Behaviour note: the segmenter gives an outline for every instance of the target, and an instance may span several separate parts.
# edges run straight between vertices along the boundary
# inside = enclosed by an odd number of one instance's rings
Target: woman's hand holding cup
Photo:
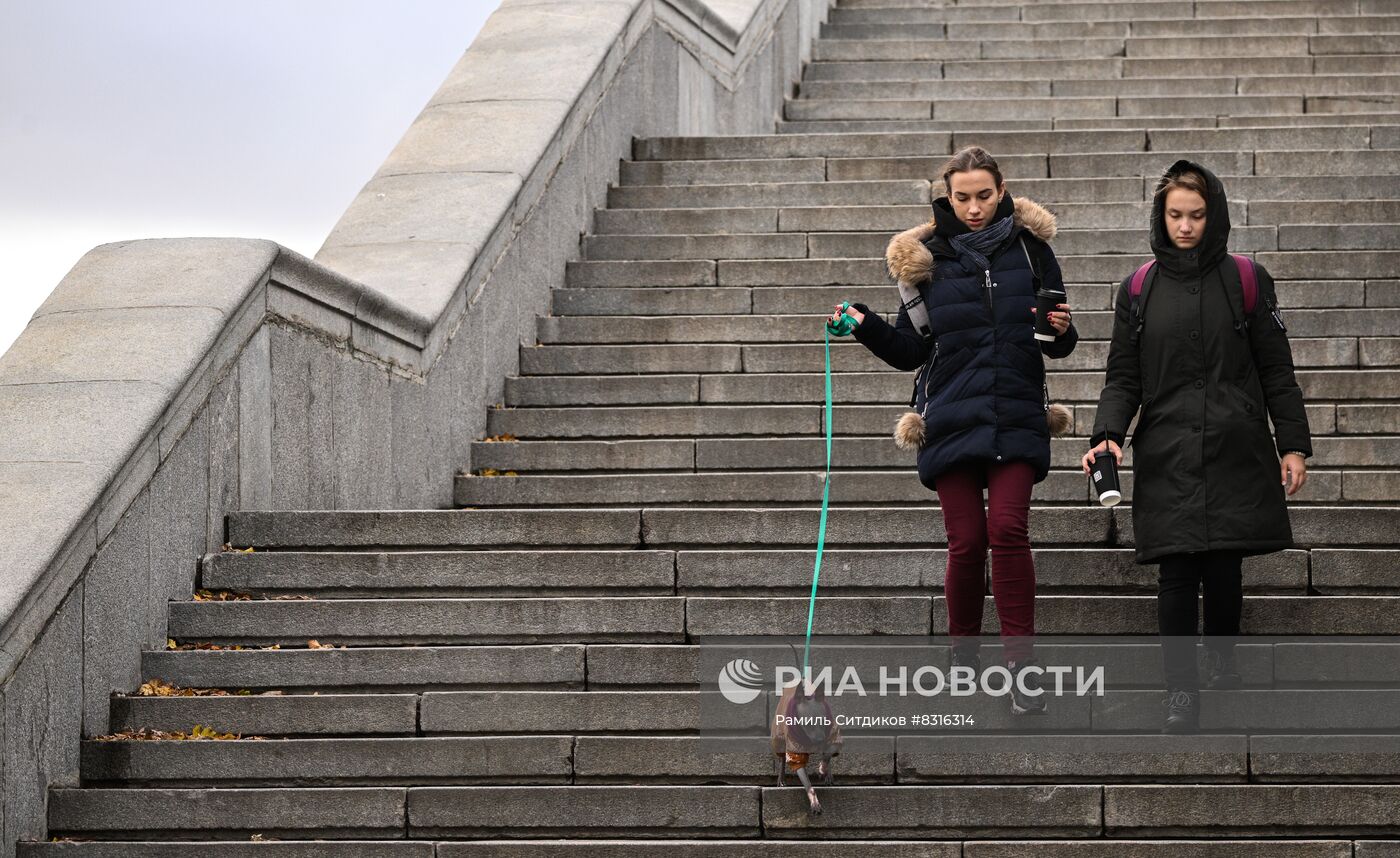
[[[1115,464],[1121,467],[1122,461],[1122,451],[1118,444],[1110,439],[1107,439],[1093,448],[1083,457],[1081,461],[1084,473],[1089,474],[1094,460],[1095,454],[1106,450],[1112,452],[1115,457]]]
[[[1061,311],[1057,312],[1053,311],[1047,314],[1047,321],[1055,330],[1058,336],[1064,334],[1069,328],[1071,317],[1071,309],[1069,304],[1065,303],[1059,303],[1055,305]],[[1032,306],[1032,312],[1037,313],[1039,308]]]

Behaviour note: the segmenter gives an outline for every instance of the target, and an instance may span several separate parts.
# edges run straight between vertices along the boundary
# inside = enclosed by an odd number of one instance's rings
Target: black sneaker
[[[1204,664],[1206,676],[1206,687],[1215,690],[1223,690],[1238,689],[1242,687],[1242,679],[1235,666],[1233,649],[1221,651],[1207,647],[1204,652]]]
[[[1028,658],[1018,662],[1008,662],[1007,666],[1012,675],[1011,710],[1014,715],[1035,714],[1044,714],[1047,709],[1044,693],[1040,687],[1041,670],[1031,672],[1027,669],[1038,664],[1034,658]],[[1033,693],[1025,694],[1019,689],[1022,684]]]
[[[950,672],[953,667],[967,667],[971,668],[975,676],[980,674],[982,666],[978,646],[954,645],[950,649],[950,655],[948,664]]]
[[[1168,697],[1162,700],[1168,711],[1161,732],[1167,734],[1178,734],[1195,733],[1199,731],[1200,692],[1185,690],[1169,690]]]

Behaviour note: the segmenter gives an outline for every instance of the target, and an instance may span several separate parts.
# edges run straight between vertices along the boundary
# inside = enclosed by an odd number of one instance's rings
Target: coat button
[[[1198,287],[1194,286],[1193,286],[1188,290],[1192,294],[1196,294],[1198,291]]]
[[[1198,379],[1194,381],[1194,385],[1197,389],[1203,387],[1203,380]]]
[[[1001,461],[1003,457],[1001,455],[997,455],[996,458],[996,460]]]
[[[1191,330],[1190,333],[1190,339],[1195,340],[1199,338],[1199,330]]]

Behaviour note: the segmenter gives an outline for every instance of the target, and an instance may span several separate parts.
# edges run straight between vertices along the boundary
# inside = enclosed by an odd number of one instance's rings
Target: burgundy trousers
[[[948,557],[945,584],[949,634],[955,643],[966,637],[972,646],[981,632],[986,585],[983,567],[989,546],[992,554],[992,593],[998,617],[1005,661],[1022,661],[1033,656],[1035,576],[1029,540],[1028,515],[1034,476],[1033,464],[1023,461],[996,462],[984,460],[965,464],[939,474],[934,481],[943,513],[948,543]],[[987,506],[983,509],[983,487],[987,488]]]

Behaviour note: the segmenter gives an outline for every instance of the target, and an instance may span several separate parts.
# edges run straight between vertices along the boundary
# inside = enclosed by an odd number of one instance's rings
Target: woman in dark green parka
[[[1165,732],[1195,731],[1199,709],[1199,686],[1195,661],[1197,588],[1204,584],[1206,663],[1211,688],[1237,687],[1239,678],[1233,667],[1233,640],[1239,633],[1242,557],[1290,548],[1293,541],[1286,500],[1302,486],[1312,449],[1307,417],[1271,275],[1256,262],[1257,298],[1252,312],[1246,315],[1241,273],[1227,250],[1230,222],[1225,190],[1219,179],[1202,165],[1180,159],[1163,173],[1154,195],[1149,236],[1156,263],[1147,274],[1139,299],[1140,321],[1133,315],[1130,274],[1117,288],[1105,386],[1099,398],[1090,451],[1081,462],[1087,473],[1095,452],[1108,449],[1121,465],[1121,444],[1133,415],[1141,408],[1130,446],[1134,446],[1132,520],[1137,564],[1160,563],[1158,613],[1169,699]]]

